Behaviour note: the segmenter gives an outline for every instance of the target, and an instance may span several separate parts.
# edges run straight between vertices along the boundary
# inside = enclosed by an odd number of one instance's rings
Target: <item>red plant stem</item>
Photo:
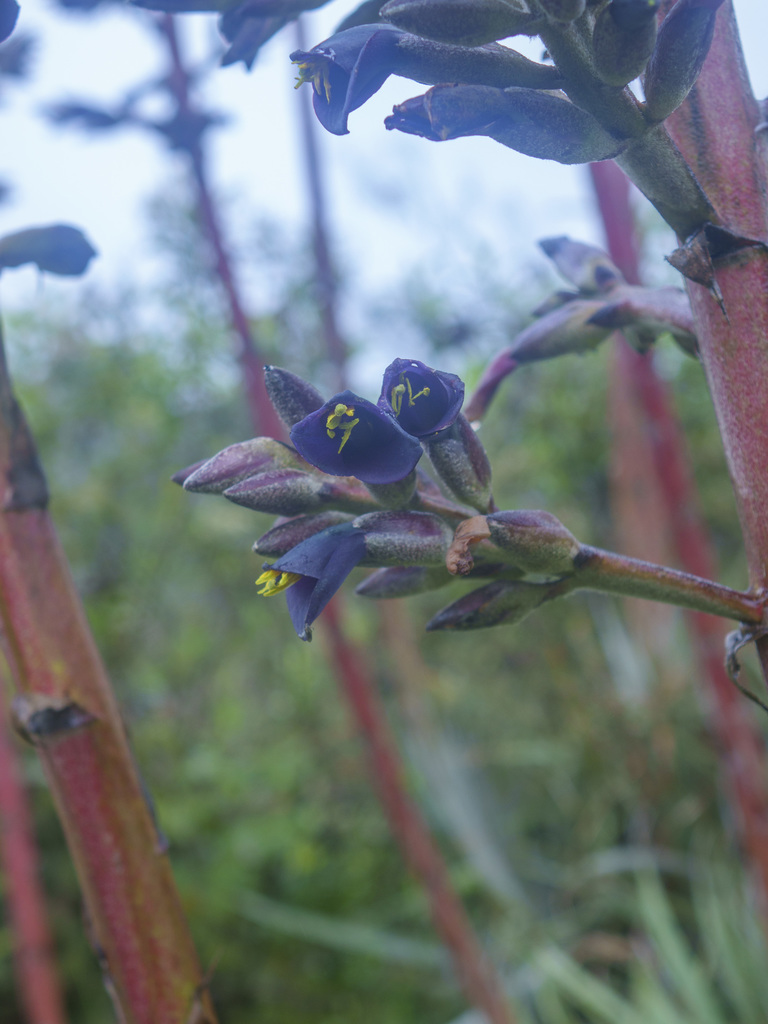
[[[768,419],[768,249],[758,246],[742,250],[736,257],[717,261],[713,273],[719,297],[703,286],[688,282],[702,361],[710,389],[737,502],[752,586],[760,590],[768,585],[768,447],[766,429]],[[756,128],[763,118],[750,90],[731,2],[726,2],[718,13],[714,40],[706,63],[687,100],[667,121],[668,130],[717,210],[724,227],[749,238],[763,240],[768,237],[768,185],[764,143]],[[756,642],[764,675],[768,682],[768,637]]]
[[[95,941],[110,990],[123,1024],[213,1024],[215,1019],[164,850],[159,840],[135,767],[116,701],[97,652],[46,507],[45,487],[28,427],[13,394],[0,348],[0,474],[4,487],[4,501],[0,515],[0,618],[17,693],[13,706],[17,724],[37,746],[80,882]]]
[[[338,289],[328,238],[325,196],[318,150],[316,121],[310,106],[310,93],[302,88],[297,98],[300,117],[301,140],[303,147],[313,229],[313,248],[315,260],[315,284],[326,350],[330,361],[335,371],[335,389],[341,391],[347,387],[346,361],[347,357],[347,347],[338,327],[336,312]],[[295,24],[295,36],[297,49],[304,50],[306,46],[302,19],[298,18]]]
[[[229,308],[232,327],[239,341],[237,357],[241,367],[249,410],[256,435],[279,438],[284,435],[284,427],[267,397],[264,376],[264,359],[260,353],[241,301],[234,270],[208,177],[204,153],[199,136],[194,136],[185,148],[190,160],[190,166],[195,185],[200,219],[214,256],[216,274],[221,283]],[[165,14],[159,21],[160,30],[167,42],[171,64],[168,87],[176,102],[179,115],[189,117],[195,113],[190,95],[189,74],[184,64],[174,18],[171,14]]]
[[[365,740],[375,786],[395,836],[399,842],[407,862],[424,887],[429,899],[434,925],[452,956],[459,979],[472,1004],[483,1011],[492,1024],[512,1024],[514,1019],[492,968],[486,960],[462,905],[454,890],[444,860],[415,804],[409,799],[396,744],[388,728],[383,708],[371,684],[367,666],[359,654],[345,639],[342,633],[336,608],[329,604],[322,621],[339,680]]]
[[[512,1024],[513,1018],[493,968],[486,959],[462,904],[453,887],[446,864],[417,805],[409,796],[402,759],[396,742],[390,731],[368,662],[357,647],[348,641],[341,628],[343,604],[337,596],[327,607],[322,620],[328,639],[328,657],[366,747],[373,783],[405,861],[425,890],[435,928],[452,956],[458,977],[469,1001],[484,1011],[492,1024]],[[347,348],[338,331],[335,312],[336,297],[335,278],[327,236],[327,221],[318,149],[315,140],[315,123],[303,94],[300,99],[304,153],[313,223],[317,292],[320,298],[324,342],[329,359],[336,369],[338,387],[345,386]],[[297,48],[304,49],[301,25],[297,22]]]
[[[726,673],[723,660],[724,625],[716,618],[696,611],[686,614],[702,676],[709,685],[709,723],[718,740],[727,785],[734,799],[736,828],[744,850],[760,886],[763,912],[768,911],[768,798],[765,757],[762,741],[739,695]],[[712,580],[717,574],[716,559],[700,510],[683,437],[666,388],[655,373],[650,356],[638,354],[621,341],[614,370],[618,386],[629,391],[644,410],[656,474],[672,539],[683,569]],[[631,283],[639,283],[637,244],[630,204],[627,178],[615,164],[607,162],[590,166],[611,257]]]
[[[65,1024],[66,1019],[61,988],[56,968],[52,941],[43,894],[38,877],[38,858],[28,800],[16,754],[8,717],[0,692],[0,870],[5,879],[5,891],[9,922],[14,941],[14,959],[19,1001],[28,1024]]]

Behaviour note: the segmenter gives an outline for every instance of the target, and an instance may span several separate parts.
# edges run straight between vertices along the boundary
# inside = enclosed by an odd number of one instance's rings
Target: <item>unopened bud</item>
[[[541,240],[538,244],[544,252],[555,264],[559,272],[582,292],[595,293],[608,290],[623,279],[622,274],[605,252],[594,246],[573,240],[566,236],[559,236]],[[570,298],[572,293],[564,293]]]
[[[314,386],[290,371],[269,364],[265,369],[265,383],[268,396],[279,416],[286,426],[290,428],[323,405],[324,399]]]
[[[411,501],[415,492],[417,481],[417,474],[415,469],[402,479],[389,484],[366,484],[367,488],[375,500],[384,507],[397,509],[406,507]]]
[[[498,511],[486,517],[491,541],[509,554],[514,564],[527,572],[551,575],[562,575],[574,572],[574,560],[582,546],[555,516],[545,511],[537,510]]]
[[[488,136],[508,147],[530,156],[568,164],[603,160],[618,156],[629,143],[619,140],[604,129],[594,117],[571,102],[545,90],[552,87],[544,85],[533,88],[492,88],[487,85],[436,85],[423,96],[408,100],[394,108],[393,115],[385,119],[385,127],[438,141],[474,135]]]
[[[584,11],[586,6],[586,0],[540,0],[540,4],[549,18],[554,21],[563,22],[575,21]]]
[[[415,566],[394,566],[377,569],[355,588],[355,593],[361,596],[378,599],[383,599],[407,597],[437,589],[452,581],[452,577],[444,567]]]
[[[312,467],[292,448],[270,437],[258,437],[229,446],[201,464],[183,480],[183,486],[188,491],[204,493],[221,493],[242,480],[271,470],[291,468],[309,471]]]
[[[504,89],[516,87],[534,90],[559,88],[563,78],[555,67],[533,61],[511,48],[494,43],[478,46],[462,46],[440,43],[404,32],[397,44],[391,67],[391,72],[424,84],[452,81]]]
[[[477,46],[518,34],[535,35],[536,18],[525,7],[510,0],[422,0],[389,0],[381,9],[380,18],[408,32],[432,40],[469,46]]]
[[[678,0],[659,28],[656,44],[647,66],[644,78],[645,114],[650,121],[662,121],[683,102],[698,77],[712,41],[717,10],[724,0]]]
[[[329,527],[351,521],[352,515],[335,511],[327,511],[318,514],[298,516],[279,522],[257,540],[253,546],[254,553],[267,557],[280,557],[303,541]]]
[[[583,353],[594,349],[612,333],[612,328],[600,326],[593,319],[607,303],[596,299],[577,299],[551,311],[531,324],[516,336],[507,352],[507,358],[518,364],[544,360],[571,353]]]
[[[632,331],[652,343],[660,333],[669,332],[683,349],[691,355],[697,354],[697,341],[689,298],[681,289],[670,287],[654,289],[622,284],[611,294],[611,300],[590,319],[593,324],[615,330],[623,330],[630,341]],[[635,345],[642,350],[643,345]]]
[[[175,472],[170,478],[171,482],[178,484],[179,486],[183,486],[186,480],[198,469],[208,461],[207,459],[203,459]]]
[[[358,513],[369,510],[375,503],[364,487],[354,479],[292,469],[276,469],[243,480],[223,492],[224,497],[233,502],[256,511],[285,516],[294,516],[330,510]]]
[[[354,520],[353,526],[365,533],[366,555],[363,564],[378,566],[421,565],[443,565],[452,536],[452,530],[444,520],[434,514],[407,510],[399,511],[388,510],[365,514]]]
[[[557,595],[552,584],[541,584],[512,581],[495,581],[465,595],[436,614],[426,626],[427,631],[450,630],[468,630],[495,626],[503,623],[511,625],[518,623],[539,606]]]
[[[488,510],[491,500],[491,466],[481,441],[466,418],[461,414],[452,426],[442,434],[425,444],[426,450],[437,474],[458,500],[484,513]]]
[[[593,35],[593,56],[597,73],[606,84],[622,88],[639,76],[645,67],[654,47],[657,31],[656,14],[659,0],[613,0],[598,14]]]

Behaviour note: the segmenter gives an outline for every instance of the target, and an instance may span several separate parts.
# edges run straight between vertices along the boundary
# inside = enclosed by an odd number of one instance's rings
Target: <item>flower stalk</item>
[[[19,1003],[29,1024],[65,1024],[64,1000],[55,964],[53,945],[43,894],[39,880],[38,861],[30,809],[2,692],[0,692],[0,846],[0,872],[5,882],[5,898],[8,910],[8,918],[14,941],[14,963]],[[10,681],[2,679],[3,686]]]
[[[765,425],[768,421],[768,351],[764,342],[768,332],[768,248],[756,243],[732,256],[713,260],[711,287],[687,282],[698,335],[702,363],[708,380],[737,503],[752,585],[757,590],[768,586],[768,479]],[[749,86],[731,2],[725,3],[720,11],[710,54],[687,100],[666,122],[670,134],[731,232],[750,239],[764,239],[768,236],[767,171],[758,128],[763,116]],[[764,676],[768,684],[768,639],[756,641]]]
[[[90,633],[47,509],[47,491],[30,432],[12,391],[3,354],[0,350],[0,473],[6,484],[4,505],[0,514],[0,618],[16,692],[13,708],[17,728],[36,746],[61,819],[107,980],[120,1017],[127,1024],[155,1024],[159,1021],[187,1021],[195,1012],[201,1024],[215,1024],[215,1015],[199,967],[166,854],[145,799],[116,702]]]

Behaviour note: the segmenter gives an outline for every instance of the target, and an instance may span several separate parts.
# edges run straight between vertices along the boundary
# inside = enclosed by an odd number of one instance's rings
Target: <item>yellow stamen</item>
[[[391,394],[391,404],[396,418],[399,417],[402,407],[403,396],[407,389],[409,406],[414,406],[416,399],[423,396],[426,397],[430,394],[430,389],[427,385],[420,392],[414,393],[412,387],[410,380],[405,373],[400,373],[400,383],[393,388]]]
[[[330,103],[331,83],[327,62],[325,60],[297,62],[299,73],[296,80],[296,89],[307,82],[311,82],[315,92],[319,95],[325,93],[326,102]]]
[[[337,428],[341,430],[343,436],[338,450],[339,454],[347,442],[350,436],[352,429],[360,422],[358,417],[350,422],[342,422],[343,417],[353,417],[355,412],[354,407],[347,406],[339,402],[335,407],[333,412],[328,415],[326,421],[326,426],[328,437],[334,439]]]
[[[407,387],[404,384],[400,383],[393,388],[391,394],[391,404],[396,418],[399,417],[402,406],[402,399]]]
[[[259,577],[255,583],[262,588],[258,591],[259,595],[269,597],[274,596],[282,592],[301,579],[301,575],[299,574],[272,569],[266,569]]]

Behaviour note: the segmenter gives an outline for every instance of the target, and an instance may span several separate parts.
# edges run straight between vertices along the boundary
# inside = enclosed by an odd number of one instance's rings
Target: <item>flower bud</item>
[[[415,566],[394,566],[377,569],[355,588],[355,594],[369,598],[382,599],[408,597],[440,588],[453,580],[444,567]]]
[[[717,9],[724,0],[678,0],[659,28],[658,37],[644,76],[645,114],[650,121],[662,121],[683,102],[698,77],[712,41]]]
[[[327,528],[351,521],[352,515],[336,511],[327,511],[318,514],[298,516],[277,523],[254,543],[253,549],[256,554],[271,557],[280,557],[303,541]]]
[[[531,324],[516,336],[507,352],[507,360],[518,364],[544,360],[571,353],[583,353],[595,348],[612,333],[612,328],[602,326],[593,319],[607,304],[599,299],[576,299],[552,311]]]
[[[596,72],[606,84],[622,88],[640,75],[647,63],[655,44],[657,32],[656,14],[659,0],[613,0],[602,9],[596,20],[593,37],[593,55]]]
[[[554,515],[542,510],[515,510],[492,513],[486,517],[491,541],[509,554],[516,565],[527,572],[551,575],[563,575],[574,571],[574,560],[582,546]]]
[[[179,486],[183,486],[185,482],[193,473],[207,462],[207,459],[203,459],[175,472],[170,478],[171,482],[178,484]]]
[[[452,426],[434,439],[425,442],[425,447],[434,468],[441,480],[459,500],[483,512],[487,511],[491,501],[491,466],[481,441],[466,418],[460,414]]]
[[[256,511],[285,516],[294,516],[330,510],[357,512],[367,511],[375,503],[367,491],[353,480],[341,477],[334,477],[292,469],[277,469],[241,480],[223,492],[224,497],[233,502]]]
[[[289,429],[308,415],[321,407],[324,403],[322,396],[313,385],[291,372],[279,367],[268,365],[265,369],[265,384],[269,399],[283,422]]]
[[[586,0],[540,0],[540,4],[549,18],[554,21],[561,22],[570,22],[575,20],[584,12],[586,5]]]
[[[240,481],[269,471],[290,468],[306,472],[310,470],[309,464],[290,446],[269,437],[258,437],[229,446],[201,464],[183,480],[185,490],[201,493],[221,493]]]
[[[467,630],[490,627],[504,623],[511,625],[520,622],[532,611],[557,595],[552,584],[540,584],[512,581],[495,581],[465,595],[436,614],[426,626],[427,631],[450,630]]]
[[[690,303],[685,292],[674,287],[654,289],[622,284],[611,295],[611,300],[591,318],[590,322],[595,325],[625,332],[627,339],[635,343],[631,335],[634,334],[648,343],[653,343],[658,335],[664,332],[670,332],[677,343],[690,355],[697,355],[697,343]],[[648,344],[634,344],[642,351]]]
[[[537,243],[543,251],[555,264],[559,272],[582,292],[596,293],[608,290],[623,279],[621,272],[604,252],[597,247],[573,240],[566,236],[560,236],[541,240]]]
[[[553,93],[531,88],[492,88],[488,85],[437,85],[422,96],[414,98],[394,107],[393,115],[385,119],[385,126],[436,141],[475,135],[485,135],[512,149],[530,156],[569,164],[603,160],[617,156],[628,144],[626,140],[619,140],[606,131],[592,115]]]
[[[366,556],[363,564],[378,566],[423,565],[443,565],[452,537],[452,530],[444,520],[434,514],[407,510],[399,511],[386,510],[364,514],[353,521],[353,527],[365,532]]]
[[[390,0],[381,8],[380,17],[406,31],[427,39],[468,46],[477,46],[517,34],[536,35],[536,18],[525,7],[510,0]]]
[[[387,508],[399,509],[404,508],[411,504],[417,486],[417,470],[412,470],[407,476],[395,482],[383,484],[366,484],[367,489],[375,500],[381,505]]]

